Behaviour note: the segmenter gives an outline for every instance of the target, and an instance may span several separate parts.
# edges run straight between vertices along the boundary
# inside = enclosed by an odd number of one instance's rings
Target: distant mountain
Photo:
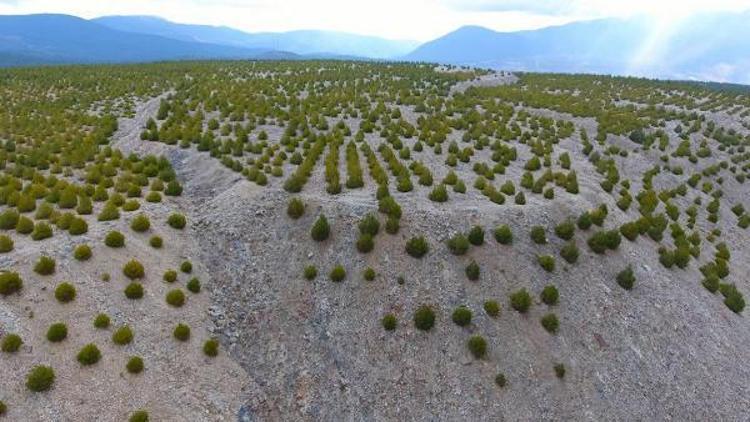
[[[270,55],[269,49],[254,49],[223,45],[183,41],[159,36],[118,31],[96,23],[68,15],[41,14],[18,16],[0,16],[0,65],[30,65],[52,63],[70,63],[137,62],[165,60],[224,58],[255,58]],[[275,52],[273,56],[283,56],[284,53]]]
[[[92,21],[119,31],[153,35],[189,42],[199,42],[247,48],[286,51],[301,55],[327,55],[352,56],[370,58],[393,58],[405,55],[418,46],[418,42],[391,40],[370,36],[365,36],[341,32],[308,30],[275,33],[271,32],[249,33],[226,27],[174,23],[161,18],[149,16],[107,16],[94,19]]]
[[[513,70],[626,74],[643,76],[687,79],[691,78],[750,83],[750,12],[740,13],[722,13],[697,15],[681,21],[665,24],[652,18],[608,19],[581,22],[529,31],[497,32],[482,27],[464,27],[419,47],[404,58],[409,60],[480,66]]]

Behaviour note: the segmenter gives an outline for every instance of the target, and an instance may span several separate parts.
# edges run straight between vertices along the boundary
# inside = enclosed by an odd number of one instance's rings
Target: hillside
[[[0,70],[0,202],[0,373],[0,410],[8,420],[241,420],[742,420],[750,403],[750,332],[745,305],[750,268],[748,180],[750,173],[750,96],[735,87],[600,76],[500,72],[432,65],[330,61],[247,62],[229,61]]]

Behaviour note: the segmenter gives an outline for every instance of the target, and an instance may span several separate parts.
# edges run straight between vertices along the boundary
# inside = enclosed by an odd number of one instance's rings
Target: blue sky
[[[677,20],[687,14],[710,11],[750,9],[750,0],[542,0],[352,0],[81,0],[0,0],[0,14],[48,13],[67,13],[87,18],[116,14],[140,14],[157,15],[179,22],[230,26],[248,31],[281,31],[297,29],[326,29],[381,36],[389,38],[424,41],[437,37],[464,25],[479,25],[498,30],[530,29],[578,20],[612,16],[623,17],[635,14],[649,14],[667,20]]]

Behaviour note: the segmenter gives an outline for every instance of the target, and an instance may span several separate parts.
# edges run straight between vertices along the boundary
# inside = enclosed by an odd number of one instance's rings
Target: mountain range
[[[750,83],[750,12],[738,13],[699,14],[685,19],[660,20],[644,16],[622,19],[608,18],[525,31],[499,32],[476,26],[466,26],[422,45],[414,41],[394,40],[340,32],[308,30],[301,31],[248,33],[228,27],[182,24],[151,16],[109,16],[88,20],[66,15],[39,14],[35,15],[0,16],[0,66],[70,63],[129,62],[193,59],[253,59],[352,58],[420,61],[512,70],[617,74],[678,79],[692,79]]]

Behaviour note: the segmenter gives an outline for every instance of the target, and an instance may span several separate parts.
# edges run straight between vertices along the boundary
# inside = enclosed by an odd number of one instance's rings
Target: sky
[[[266,0],[15,0],[0,0],[0,14],[63,13],[89,18],[107,15],[156,15],[178,22],[229,26],[250,32],[308,29],[324,29],[379,36],[394,39],[428,41],[465,25],[478,25],[501,31],[532,29],[580,20],[604,17],[625,17],[638,14],[649,14],[667,21],[689,14],[711,11],[738,11],[750,9],[750,0],[526,0]]]

